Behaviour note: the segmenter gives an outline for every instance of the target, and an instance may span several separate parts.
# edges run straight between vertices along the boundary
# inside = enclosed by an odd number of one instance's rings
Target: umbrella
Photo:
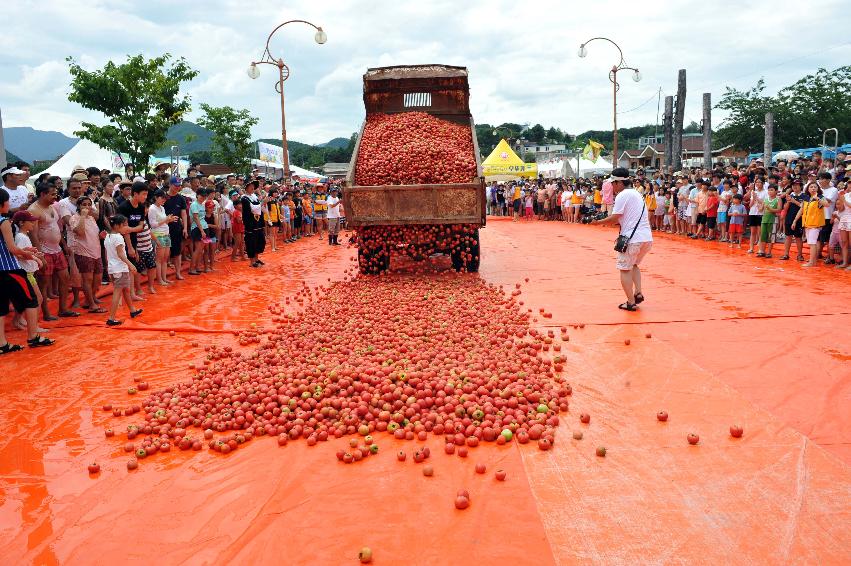
[[[786,151],[781,151],[774,155],[775,162],[779,160],[783,160],[788,161],[796,160],[800,158],[800,156],[797,152],[790,150],[784,150]]]

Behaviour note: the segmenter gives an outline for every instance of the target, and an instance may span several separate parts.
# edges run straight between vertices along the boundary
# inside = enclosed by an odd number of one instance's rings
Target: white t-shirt
[[[15,245],[19,248],[26,248],[33,247],[31,240],[27,234],[19,231],[15,235],[14,239]],[[37,261],[32,259],[27,259],[17,258],[19,265],[28,273],[34,273],[38,270],[39,266]]]
[[[164,207],[158,206],[156,203],[149,206],[148,217],[148,224],[151,228],[150,229],[151,234],[163,236],[169,235],[169,228],[168,223],[165,222],[168,216],[165,212]]]
[[[832,216],[838,196],[838,189],[833,186],[829,186],[823,190],[823,198],[828,199],[828,204],[824,208],[824,212],[826,220],[830,220]]]
[[[841,222],[851,222],[851,193],[846,193],[844,196],[844,210],[839,212],[839,218]]]
[[[620,221],[620,233],[628,237],[632,234],[634,227],[636,231],[630,240],[631,243],[651,242],[653,239],[644,199],[638,191],[632,188],[628,188],[621,191],[615,198],[612,214],[621,214]],[[636,229],[636,222],[638,225]]]
[[[116,233],[108,233],[104,241],[104,245],[107,258],[107,268],[109,274],[115,274],[129,272],[129,268],[123,260],[118,256],[118,246],[125,246],[125,241],[123,235]]]
[[[764,206],[764,202],[768,197],[768,190],[764,188],[758,191],[754,190],[752,200],[750,204],[749,215],[759,216],[763,214]]]
[[[327,218],[330,219],[340,218],[340,206],[332,206],[338,204],[341,200],[338,198],[333,196],[329,196],[326,198],[327,212]]]
[[[17,209],[26,204],[28,201],[29,192],[26,186],[17,186],[14,190],[4,185],[1,187],[9,194],[10,210]]]

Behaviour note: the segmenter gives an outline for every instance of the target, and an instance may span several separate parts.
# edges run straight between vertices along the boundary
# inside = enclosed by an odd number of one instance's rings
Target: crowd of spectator
[[[29,347],[53,345],[41,323],[88,314],[105,315],[107,326],[121,325],[116,313],[123,302],[132,318],[142,315],[140,302],[188,276],[200,277],[215,270],[216,260],[245,261],[253,268],[263,267],[262,253],[277,251],[308,237],[327,237],[328,246],[339,246],[338,233],[346,221],[338,187],[329,184],[272,183],[256,170],[246,176],[205,176],[196,166],[189,169],[184,179],[170,173],[165,163],[144,176],[137,176],[130,165],[123,174],[92,168],[75,167],[67,179],[43,174],[33,181],[34,192],[27,185],[30,173],[27,163],[16,163],[1,170],[0,208],[0,318],[14,310],[12,329],[26,330]],[[0,355],[24,348],[6,341],[4,324],[0,324]],[[106,284],[112,284],[112,300],[105,306],[100,290]]]
[[[631,185],[644,195],[652,229],[692,239],[717,242],[738,248],[747,247],[747,253],[760,258],[774,258],[776,247],[782,249],[778,259],[803,261],[805,267],[815,267],[820,262],[851,271],[851,193],[847,192],[847,167],[851,166],[851,159],[840,150],[834,159],[823,159],[820,152],[793,161],[779,160],[769,167],[759,158],[748,164],[717,164],[711,169],[690,169],[674,172],[636,170],[630,178]],[[587,223],[603,217],[611,211],[614,200],[613,188],[605,177],[545,179],[487,184],[488,214],[513,217],[514,221],[537,219]]]

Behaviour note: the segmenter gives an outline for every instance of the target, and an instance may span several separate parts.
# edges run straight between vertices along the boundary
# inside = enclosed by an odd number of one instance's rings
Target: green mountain
[[[345,146],[335,147],[325,144],[316,146],[288,140],[288,145],[291,163],[300,167],[311,169],[317,169],[330,162],[349,162],[353,151],[356,135],[352,133],[352,137],[347,140]],[[280,147],[283,143],[278,139],[265,139],[256,140]]]
[[[197,152],[209,151],[211,146],[212,132],[192,122],[182,121],[170,128],[167,133],[167,141],[156,153],[156,157],[163,157],[170,156],[172,145],[178,145],[180,155],[186,155]]]
[[[14,163],[18,161],[21,161],[22,159],[16,155],[7,150],[5,151],[6,163],[9,164]]]
[[[321,147],[334,148],[338,149],[347,147],[349,143],[349,139],[341,137],[336,137],[329,141],[321,144],[317,144],[317,147]]]
[[[37,130],[30,127],[3,127],[4,142],[7,149],[17,155],[23,160],[30,163],[36,160],[54,160],[65,153],[77,143],[77,138],[67,136],[59,132]]]

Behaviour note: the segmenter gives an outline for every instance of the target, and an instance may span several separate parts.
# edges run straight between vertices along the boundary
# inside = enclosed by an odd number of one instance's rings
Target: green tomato
[[[501,433],[501,435],[505,438],[507,442],[511,441],[513,437],[513,433],[511,429],[505,428]]]
[[[538,413],[546,413],[549,409],[547,405],[542,403],[538,405],[537,410]]]
[[[394,421],[393,421],[388,424],[387,430],[392,433],[393,432],[398,429],[399,425]]]

